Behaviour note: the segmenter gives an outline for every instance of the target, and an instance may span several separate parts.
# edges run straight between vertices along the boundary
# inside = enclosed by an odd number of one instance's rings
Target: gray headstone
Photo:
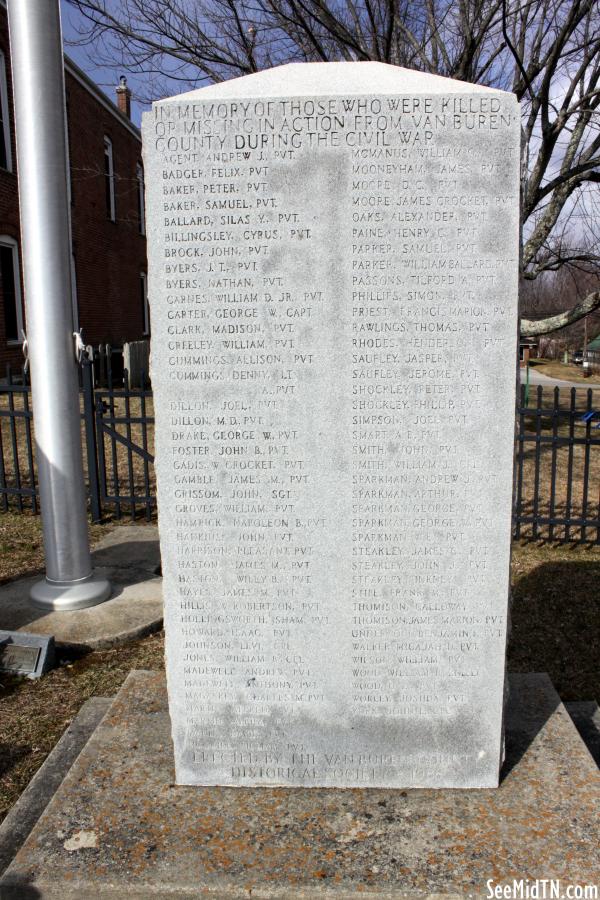
[[[158,102],[144,120],[152,339],[151,370],[155,401],[159,521],[164,578],[167,667],[177,780],[184,784],[495,787],[502,756],[502,724],[509,565],[517,331],[519,108],[511,94],[375,63],[289,65]]]
[[[128,373],[128,381],[130,387],[148,387],[149,363],[149,342],[145,340],[140,341],[126,342],[123,347],[123,364]]]

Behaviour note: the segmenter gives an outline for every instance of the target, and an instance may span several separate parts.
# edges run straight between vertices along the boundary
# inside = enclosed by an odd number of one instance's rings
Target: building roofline
[[[118,109],[118,108],[110,99],[86,73],[65,53],[64,55],[65,69],[74,78],[108,111],[112,114],[119,123],[129,131],[137,140],[141,142],[141,132],[133,122]]]
[[[65,71],[67,71],[109,112],[113,115],[118,122],[125,127],[141,144],[141,131],[128,117],[121,113],[117,106],[81,68],[63,51]],[[7,5],[6,0],[0,0],[0,7],[7,13]]]

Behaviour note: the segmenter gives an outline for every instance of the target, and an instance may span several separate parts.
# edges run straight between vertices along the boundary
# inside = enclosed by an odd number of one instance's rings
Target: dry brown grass
[[[600,535],[600,446],[577,444],[572,447],[554,445],[548,439],[537,444],[533,441],[524,440],[522,463],[517,460],[517,477],[522,467],[522,489],[520,506],[523,514],[556,517],[585,518],[594,524],[583,531],[576,525],[567,533],[565,526],[541,526],[537,534],[531,525],[523,525],[521,535],[561,540],[565,538],[595,542]],[[535,407],[540,396],[544,413],[539,417],[534,414],[525,416],[525,435],[532,436],[585,439],[588,435],[591,439],[600,440],[600,431],[596,426],[600,424],[600,396],[592,396],[592,408],[599,411],[588,429],[581,417],[588,408],[588,400],[585,391],[576,391],[575,414],[572,425],[570,415],[554,415],[554,390],[544,388],[539,390],[533,389],[529,399],[529,408]],[[567,412],[571,409],[570,391],[562,389],[559,393],[558,411]],[[536,471],[538,483],[538,497],[537,508],[535,501]]]
[[[10,512],[0,515],[0,582],[4,582],[18,576],[37,573],[43,566],[43,550],[41,520],[39,516],[34,516],[28,513],[19,513]]]
[[[17,578],[40,573],[44,568],[44,555],[41,517],[28,512],[20,513],[10,511],[0,514],[0,584]],[[108,519],[104,524],[89,524],[89,537],[92,546],[114,528],[122,524],[130,524],[126,519],[119,522]]]
[[[142,455],[134,452],[130,455],[125,445],[117,439],[107,434],[104,438],[104,450],[107,493],[114,496],[144,496],[147,477],[151,495],[155,495],[155,480],[153,464],[145,461]],[[34,424],[20,414],[17,418],[0,417],[0,453],[4,461],[4,471],[0,470],[0,486],[6,485],[15,489],[20,482],[22,487],[32,488],[32,463],[27,436],[29,428],[32,447],[35,439]],[[141,419],[154,417],[153,399],[124,398],[117,396],[103,418],[118,434],[153,455],[154,451],[154,426],[152,422],[145,425],[139,421],[129,425],[124,422],[109,423],[109,418],[119,419],[124,418]],[[121,512],[126,515],[145,515],[146,509],[142,503],[133,508],[129,502],[123,501]],[[24,412],[26,408],[26,397],[20,391],[13,395],[12,402],[17,413]],[[11,401],[8,395],[0,392],[0,410],[8,410]],[[114,504],[105,504],[104,512],[109,519],[113,515]],[[13,497],[9,502],[11,510],[19,510],[17,497]],[[85,429],[82,421],[81,429],[82,447],[86,448]],[[25,509],[31,509],[30,499],[24,499],[23,504]],[[84,451],[84,472],[87,480],[87,458]]]
[[[600,384],[600,379],[596,373],[587,378],[583,376],[583,370],[582,366],[566,364],[556,360],[537,359],[530,361],[530,366],[541,374],[552,378],[580,383],[582,387],[596,385]],[[525,382],[525,374],[522,368],[521,373],[522,382]]]
[[[512,626],[508,649],[508,671],[547,671],[563,700],[592,699],[600,700],[600,584],[600,548],[574,544],[553,546],[549,544],[520,541],[513,544],[512,569],[513,601],[511,611]]]
[[[160,669],[163,665],[163,637],[161,632],[112,650],[96,651],[78,660],[63,659],[59,666],[41,679],[35,681],[0,673],[0,822],[83,704],[90,696],[113,696],[132,668]],[[27,513],[8,512],[0,515],[0,583],[22,576],[43,572],[44,564],[41,518]],[[115,522],[102,525],[90,525],[89,532],[92,546],[114,529]]]
[[[508,649],[508,670],[513,671],[548,671],[563,700],[600,698],[600,644],[597,640],[600,624],[600,549],[574,545],[562,546],[518,541],[513,548],[512,571],[513,594],[512,627]],[[81,706],[90,696],[113,696],[132,668],[159,669],[163,667],[163,635],[156,634],[113,650],[93,652],[81,659],[65,663],[36,682],[0,675],[0,821],[14,802]]]
[[[508,650],[508,668],[513,671],[548,671],[563,699],[600,699],[600,643],[596,640],[600,623],[600,547],[519,541],[514,544],[512,570],[514,597],[512,612],[513,625]],[[37,682],[0,676],[0,820],[10,807],[86,699],[92,696],[113,696],[131,668],[160,668],[164,664],[162,635],[155,635],[113,650],[96,652],[61,666]],[[0,581],[41,570],[44,565],[40,517],[14,512],[0,514]],[[542,445],[538,453],[534,444],[526,444],[523,465],[525,506],[532,510],[534,476],[537,455],[540,463],[540,513],[550,512],[551,475],[553,450],[550,444]],[[138,457],[130,470],[126,453],[119,448],[115,473],[109,466],[109,474],[128,491],[130,477],[138,491],[143,486],[144,466]],[[566,476],[570,452],[565,448],[556,449],[555,513],[565,512],[567,506]],[[586,455],[583,447],[574,447],[571,512],[581,511]],[[588,514],[598,513],[600,474],[600,446],[589,451],[589,482]],[[27,458],[23,421],[15,433],[17,455],[25,469]],[[12,457],[12,439],[6,419],[0,423],[6,456]],[[101,537],[107,530],[106,524],[89,528],[92,542]],[[552,434],[552,420],[546,416],[539,421],[541,434]],[[131,438],[142,443],[141,425],[131,425]],[[529,433],[538,427],[534,416],[526,421]],[[570,427],[561,422],[556,433],[567,436]],[[543,391],[545,405],[552,406],[552,392]],[[152,452],[153,426],[148,427],[148,450]],[[125,402],[119,401],[115,411],[118,416],[125,412]],[[561,408],[565,408],[569,398],[561,391]],[[585,435],[585,428],[576,425],[573,433]],[[554,537],[559,540],[564,529],[556,527]],[[127,426],[119,423],[117,429],[126,436]],[[577,403],[580,414],[584,408],[582,395]],[[587,539],[595,539],[596,530],[588,531]],[[139,415],[141,409],[131,407],[130,414]],[[153,414],[150,402],[146,413]]]
[[[155,669],[163,666],[163,637],[161,633],[111,650],[97,651],[79,660],[61,665],[38,681],[12,678],[0,672],[0,705],[2,712],[0,719],[0,822],[6,814],[86,700],[93,696],[114,696],[131,669]]]

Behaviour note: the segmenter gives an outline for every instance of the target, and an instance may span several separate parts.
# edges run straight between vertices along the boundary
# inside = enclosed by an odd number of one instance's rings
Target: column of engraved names
[[[484,255],[474,239],[489,214],[487,194],[472,189],[473,174],[485,174],[486,163],[481,163],[471,147],[444,140],[445,134],[465,126],[467,117],[456,102],[450,118],[432,99],[418,98],[435,139],[430,146],[411,143],[407,130],[401,135],[410,145],[353,153],[353,249],[359,257],[353,261],[353,437],[354,441],[353,696],[357,709],[377,715],[429,717],[440,712],[438,685],[440,679],[477,677],[482,660],[480,638],[499,637],[503,632],[470,609],[470,597],[452,583],[456,554],[469,532],[485,530],[486,520],[469,496],[475,480],[481,477],[476,454],[472,461],[457,452],[459,433],[474,425],[482,409],[479,373],[470,360],[482,357],[481,349],[493,344],[493,318],[503,311],[491,308],[496,272],[503,262]],[[477,557],[465,561],[472,572],[471,586],[475,592],[491,546],[479,540]],[[443,707],[449,712],[466,697],[454,686]],[[489,108],[477,120],[477,128],[490,129]],[[390,640],[390,626],[401,636]],[[418,687],[425,675],[428,689]],[[363,262],[367,250],[372,261]]]
[[[287,289],[285,272],[262,271],[272,247],[300,229],[299,215],[268,187],[269,165],[249,165],[248,154],[237,151],[231,130],[218,151],[170,154],[170,169],[165,168],[165,275],[169,306],[168,322],[170,376],[183,384],[219,385],[218,401],[189,399],[174,403],[171,417],[178,533],[177,556],[182,628],[186,637],[184,675],[191,709],[203,720],[210,711],[197,700],[208,693],[214,706],[235,699],[240,680],[249,686],[258,713],[262,703],[301,700],[305,691],[315,689],[308,670],[296,654],[296,669],[290,671],[289,629],[301,622],[301,616],[319,614],[308,588],[312,548],[295,536],[294,499],[309,477],[296,446],[297,429],[277,427],[282,407],[292,402],[296,388],[295,369],[311,365],[311,352],[296,335],[297,322],[311,317],[312,307]],[[224,565],[236,573],[223,593],[218,590]],[[239,724],[242,730],[253,723],[247,715]],[[303,597],[299,612],[296,595],[301,588]]]

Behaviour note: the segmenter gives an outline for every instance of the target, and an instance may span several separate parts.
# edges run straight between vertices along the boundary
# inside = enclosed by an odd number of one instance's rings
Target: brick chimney
[[[120,82],[116,89],[117,100],[117,104],[119,111],[129,118],[131,118],[131,91],[127,86],[127,80],[125,76],[120,76]]]

